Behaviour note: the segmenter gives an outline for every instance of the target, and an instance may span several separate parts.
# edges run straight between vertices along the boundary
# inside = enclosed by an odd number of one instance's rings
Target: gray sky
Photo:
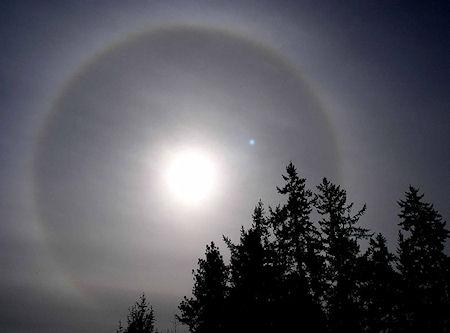
[[[241,225],[249,225],[252,208],[260,198],[269,205],[278,203],[275,187],[280,184],[284,167],[291,159],[312,188],[325,176],[344,186],[358,206],[366,202],[369,210],[361,221],[375,232],[384,232],[395,250],[397,201],[410,183],[421,188],[447,220],[450,212],[449,144],[450,8],[444,1],[421,5],[374,2],[256,1],[129,1],[125,2],[3,1],[0,6],[0,162],[0,331],[5,332],[111,332],[141,291],[145,291],[155,308],[160,329],[168,328],[181,296],[189,294],[192,286],[191,272],[209,240],[217,241],[226,254],[221,238],[223,234],[236,238]],[[205,151],[217,165],[217,185],[209,198],[194,208],[175,201],[164,180],[171,156],[184,147]]]

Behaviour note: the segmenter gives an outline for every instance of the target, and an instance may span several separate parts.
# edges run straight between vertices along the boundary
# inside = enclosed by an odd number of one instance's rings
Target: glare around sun
[[[189,205],[196,205],[207,199],[213,192],[216,181],[216,169],[214,164],[210,157],[206,154],[192,149],[193,150],[185,150],[178,153],[171,159],[167,174],[167,182],[171,193],[178,202]]]

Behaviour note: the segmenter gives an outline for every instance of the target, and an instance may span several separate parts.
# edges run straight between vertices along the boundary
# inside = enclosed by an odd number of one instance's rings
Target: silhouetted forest
[[[348,202],[346,190],[324,178],[314,191],[307,188],[305,179],[299,176],[294,165],[290,163],[286,168],[283,185],[276,190],[283,197],[282,204],[265,209],[261,201],[254,209],[251,226],[247,229],[241,228],[240,238],[237,244],[223,237],[231,255],[229,263],[225,263],[222,254],[213,242],[206,246],[205,257],[198,260],[198,267],[193,272],[194,284],[191,297],[185,297],[180,304],[177,319],[194,333],[249,332],[263,333],[268,332],[450,332],[450,259],[443,250],[449,233],[441,216],[416,188],[410,187],[399,202],[398,241],[395,253],[391,253],[382,234],[376,234],[360,225],[360,220],[367,207],[355,208],[353,202]],[[139,305],[146,302],[145,297],[130,310],[127,327],[119,332],[154,332],[153,309]],[[367,244],[367,249],[362,252],[360,244]]]

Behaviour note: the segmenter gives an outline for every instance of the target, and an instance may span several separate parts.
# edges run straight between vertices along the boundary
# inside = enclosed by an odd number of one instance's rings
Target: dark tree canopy
[[[179,307],[181,313],[177,317],[180,322],[188,326],[189,330],[196,333],[218,332],[216,333],[224,332],[224,322],[225,301],[227,293],[228,269],[224,263],[223,258],[215,244],[212,241],[211,244],[206,246],[206,250],[205,259],[199,259],[197,271],[193,271],[194,279],[194,285],[191,298],[185,297]]]
[[[154,312],[152,306],[148,302],[144,294],[142,294],[139,299],[129,310],[127,317],[127,327],[123,327],[121,322],[119,322],[119,328],[115,331],[118,333],[152,333],[156,332],[155,327],[155,319]]]
[[[399,201],[400,211],[400,227],[398,249],[398,269],[400,273],[401,282],[400,295],[402,299],[400,313],[401,328],[405,331],[415,330],[419,331],[440,332],[445,325],[449,329],[450,300],[449,293],[449,259],[444,252],[445,242],[450,235],[441,216],[434,208],[432,204],[428,203],[423,200],[424,195],[419,193],[418,189],[411,187],[405,194],[405,199]]]
[[[270,210],[269,220],[272,229],[273,241],[272,248],[275,253],[275,257],[281,270],[278,305],[276,307],[277,329],[287,330],[294,325],[298,325],[297,321],[299,313],[303,315],[301,324],[304,329],[319,332],[324,328],[322,324],[324,322],[320,305],[323,289],[322,268],[323,270],[322,240],[316,224],[311,220],[310,216],[313,209],[313,196],[312,191],[306,188],[306,179],[300,178],[294,165],[290,162],[286,169],[286,175],[282,175],[285,185],[277,188],[278,193],[282,195],[285,203]]]
[[[325,178],[317,187],[318,191],[316,195],[315,206],[320,217],[319,223],[325,249],[324,278],[326,282],[324,301],[325,308],[328,318],[328,326],[331,331],[361,332],[362,309],[358,301],[358,296],[360,253],[359,241],[366,239],[369,235],[368,230],[363,228],[358,225],[359,220],[366,210],[365,204],[358,212],[353,213],[353,203],[348,203],[346,191],[339,186],[332,183]]]
[[[346,190],[324,178],[314,192],[307,188],[305,179],[299,176],[294,165],[290,162],[283,177],[284,185],[276,188],[282,199],[281,203],[266,212],[261,201],[256,205],[249,229],[242,227],[238,243],[223,237],[230,254],[229,264],[225,263],[222,254],[213,242],[206,246],[205,257],[198,260],[198,267],[193,272],[194,284],[191,297],[184,297],[179,306],[178,322],[187,326],[191,333],[253,332],[258,333],[291,332],[364,332],[368,333],[393,332],[450,332],[450,259],[444,251],[449,234],[445,222],[434,206],[424,200],[418,189],[411,187],[398,203],[400,207],[397,257],[390,252],[385,237],[381,234],[376,235],[359,224],[367,206],[355,211],[353,203],[348,202]],[[143,295],[129,310],[126,329],[120,324],[117,332],[135,333],[156,333],[153,309]],[[362,243],[367,250],[361,252]]]
[[[319,300],[322,290],[321,271],[324,259],[322,255],[323,247],[322,239],[317,227],[311,219],[310,216],[313,209],[313,196],[312,191],[306,188],[306,179],[299,177],[294,165],[291,162],[286,168],[287,175],[282,175],[286,185],[278,189],[278,193],[286,197],[286,204],[282,206],[277,206],[276,209],[271,211],[271,220],[276,241],[276,246],[279,253],[283,253],[288,273],[295,275],[300,279],[303,279],[309,294]]]
[[[273,291],[273,280],[271,279],[270,254],[265,246],[268,241],[267,236],[268,232],[263,209],[262,202],[255,209],[253,215],[253,222],[251,228],[248,230],[241,229],[240,243],[236,245],[226,238],[225,241],[231,253],[230,264],[230,270],[228,306],[230,310],[228,314],[230,317],[228,328],[236,332],[247,332],[253,330],[260,332],[265,332],[270,325],[270,310],[272,303],[270,300],[270,295]]]
[[[361,286],[360,293],[361,303],[363,310],[363,316],[362,327],[365,332],[386,332],[396,326],[395,314],[395,310],[398,294],[397,290],[398,286],[398,276],[393,267],[395,257],[387,248],[386,240],[381,233],[374,238],[370,239],[369,247],[364,255],[360,269],[361,275]]]
[[[400,202],[398,256],[391,254],[383,234],[376,235],[359,225],[367,206],[355,211],[352,203],[347,201],[347,191],[324,178],[314,193],[306,187],[306,180],[299,176],[294,165],[290,162],[283,177],[284,184],[276,189],[284,201],[265,212],[261,201],[255,208],[249,230],[242,227],[239,242],[235,244],[228,238],[223,237],[231,255],[229,265],[225,264],[217,247],[212,243],[206,249],[206,259],[200,259],[194,275],[193,297],[182,300],[178,318],[181,323],[186,324],[191,332],[348,332],[450,332],[450,261],[444,250],[449,233],[442,218],[432,205],[423,201],[423,196],[412,186]],[[362,243],[368,248],[365,252],[360,251]]]

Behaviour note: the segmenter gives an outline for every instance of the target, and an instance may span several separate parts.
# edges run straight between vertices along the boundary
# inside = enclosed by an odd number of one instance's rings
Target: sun
[[[216,182],[216,168],[211,158],[205,153],[201,151],[193,149],[189,149],[177,153],[172,160],[167,171],[167,182],[171,193],[177,200],[185,204],[192,205],[197,205],[212,195]]]

